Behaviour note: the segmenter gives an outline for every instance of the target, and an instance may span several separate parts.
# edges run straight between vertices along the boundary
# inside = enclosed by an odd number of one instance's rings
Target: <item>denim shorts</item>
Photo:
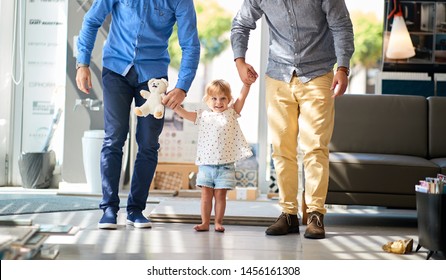
[[[228,164],[216,165],[200,165],[196,181],[196,185],[200,187],[204,186],[209,187],[215,189],[233,189],[236,183],[235,174],[235,168],[233,162]]]

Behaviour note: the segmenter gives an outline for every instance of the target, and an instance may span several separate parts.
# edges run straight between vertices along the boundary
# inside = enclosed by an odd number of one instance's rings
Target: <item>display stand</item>
[[[423,247],[429,250],[426,260],[429,259],[435,252],[439,251],[446,252],[446,194],[434,194],[417,192],[416,197],[418,224],[419,243],[416,249],[417,252],[422,247]]]

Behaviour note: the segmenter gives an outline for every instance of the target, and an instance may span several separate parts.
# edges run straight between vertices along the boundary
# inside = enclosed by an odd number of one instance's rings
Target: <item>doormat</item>
[[[71,196],[50,195],[14,194],[6,194],[2,193],[0,196],[0,216],[13,215],[56,212],[76,211],[87,210],[94,210],[99,209],[100,198],[90,198]]]
[[[277,201],[236,201],[228,200],[226,204],[226,209],[224,219],[224,224],[229,225],[251,225],[268,226],[275,222],[281,213],[281,211]],[[167,222],[190,223],[201,223],[200,203],[200,199],[194,198],[174,198],[161,201],[150,214],[150,219],[155,222]],[[214,217],[212,212],[211,221],[213,222]]]

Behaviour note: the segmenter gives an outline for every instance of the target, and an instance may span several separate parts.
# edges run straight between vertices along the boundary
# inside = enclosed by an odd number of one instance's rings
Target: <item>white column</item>
[[[270,143],[268,139],[268,130],[265,99],[265,75],[268,57],[269,47],[269,37],[268,26],[264,17],[263,16],[260,26],[261,30],[260,59],[260,68],[258,82],[259,80],[259,111],[264,113],[259,114],[258,129],[258,133],[259,153],[258,157],[259,161],[259,171],[258,182],[261,193],[268,193],[269,189],[270,179],[267,175],[268,166],[270,162],[270,151],[269,147]]]
[[[10,168],[6,166],[9,165],[11,153],[10,149],[11,121],[11,109],[12,89],[13,59],[12,51],[13,43],[13,25],[15,1],[0,1],[0,26],[3,26],[0,30],[0,82],[0,94],[1,98],[0,107],[0,187],[9,184]]]

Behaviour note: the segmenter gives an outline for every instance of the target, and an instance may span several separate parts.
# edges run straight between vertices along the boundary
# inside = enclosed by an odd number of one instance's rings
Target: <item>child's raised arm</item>
[[[174,109],[175,113],[176,113],[183,118],[188,120],[192,122],[195,122],[197,115],[197,113],[196,112],[192,112],[185,110],[182,106],[178,106]]]
[[[244,83],[240,93],[238,97],[234,103],[233,107],[237,114],[240,114],[241,110],[242,110],[246,99],[248,95],[250,89],[250,85],[245,84]]]

